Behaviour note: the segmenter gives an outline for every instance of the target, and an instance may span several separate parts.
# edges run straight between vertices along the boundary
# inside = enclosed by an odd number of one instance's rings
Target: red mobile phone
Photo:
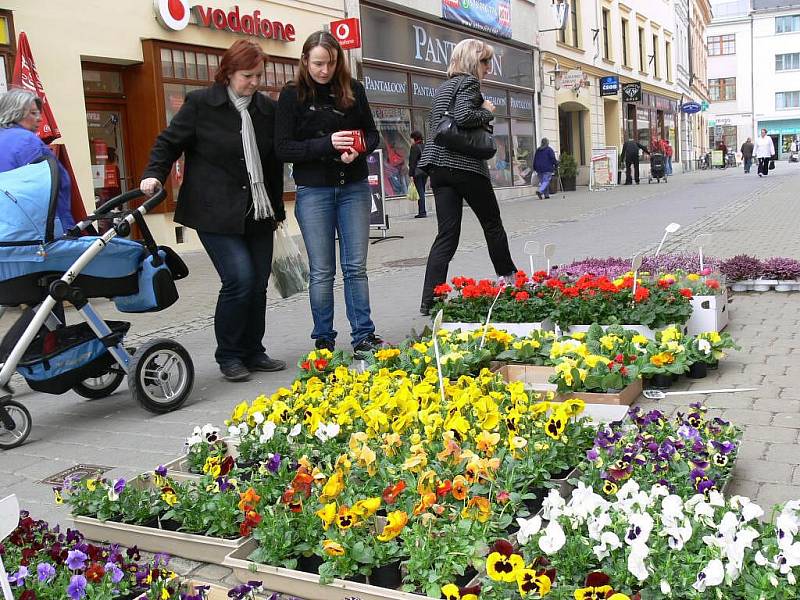
[[[352,149],[360,154],[366,153],[366,147],[363,130],[352,130],[347,132],[353,137],[353,142]]]

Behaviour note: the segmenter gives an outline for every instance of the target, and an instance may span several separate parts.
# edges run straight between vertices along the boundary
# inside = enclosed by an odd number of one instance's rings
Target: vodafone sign
[[[336,21],[330,23],[330,30],[332,34],[337,40],[344,51],[361,47],[360,23],[358,18],[349,18]]]
[[[190,0],[154,0],[154,8],[157,19],[161,25],[170,30],[179,31],[185,29],[190,23],[203,27],[282,41],[294,41],[296,32],[294,24],[271,20],[261,15],[261,10],[256,10],[249,14],[240,14],[240,9],[238,5],[227,11],[222,9],[205,6],[198,4],[190,4]]]

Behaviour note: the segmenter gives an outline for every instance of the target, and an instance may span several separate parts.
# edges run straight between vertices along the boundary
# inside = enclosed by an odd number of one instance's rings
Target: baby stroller
[[[101,398],[112,394],[126,376],[132,396],[147,409],[160,414],[180,408],[192,390],[195,370],[189,354],[180,344],[168,339],[153,339],[133,350],[123,345],[130,323],[119,321],[103,321],[89,302],[89,298],[111,298],[121,312],[146,312],[163,310],[179,298],[174,281],[189,275],[185,263],[169,248],[156,245],[143,217],[166,197],[163,189],[134,210],[122,210],[123,204],[144,195],[137,189],[107,201],[90,216],[65,233],[56,212],[59,173],[54,159],[46,158],[38,162],[0,174],[0,314],[9,306],[28,305],[0,345],[0,448],[13,448],[24,442],[31,430],[31,414],[22,404],[12,399],[13,393],[8,384],[15,370],[21,374],[33,390],[59,395],[71,389],[86,398]],[[58,317],[63,301],[73,305],[85,322],[66,326]],[[101,236],[80,235],[100,219],[114,219],[114,225]],[[143,235],[142,243],[121,238],[129,234],[135,221]]]
[[[663,153],[659,152],[653,152],[650,156],[650,172],[648,176],[648,183],[651,183],[654,178],[659,184],[662,178],[666,184],[667,180],[665,169],[665,157]]]

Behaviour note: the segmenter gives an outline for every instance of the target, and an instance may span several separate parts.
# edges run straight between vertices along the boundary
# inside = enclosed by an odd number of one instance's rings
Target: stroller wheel
[[[194,378],[194,369],[192,360],[185,348],[176,342],[168,339],[156,339],[146,343],[137,349],[129,366],[128,375],[129,388],[134,398],[146,409],[155,413],[165,413],[179,408],[188,397],[192,390]]]
[[[112,394],[119,386],[125,378],[125,373],[118,368],[113,368],[99,377],[88,378],[79,383],[72,388],[74,392],[85,398],[92,399],[97,399],[104,398]]]
[[[2,401],[2,406],[14,422],[14,428],[9,430],[0,419],[0,449],[12,449],[22,444],[27,438],[30,433],[32,426],[32,418],[27,408],[22,404],[14,400]]]

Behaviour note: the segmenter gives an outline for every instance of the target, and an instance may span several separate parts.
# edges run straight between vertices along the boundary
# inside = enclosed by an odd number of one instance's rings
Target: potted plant
[[[562,186],[564,191],[575,191],[576,188],[577,164],[574,157],[568,153],[562,153],[558,165],[558,175],[561,179]]]
[[[800,288],[800,261],[792,258],[782,257],[774,257],[763,261],[764,277],[771,280],[776,280],[775,291],[792,291]]]
[[[732,284],[731,286],[734,291],[746,291],[754,285],[753,280],[761,276],[763,270],[761,260],[750,255],[740,254],[725,260],[720,263],[720,271]]]

